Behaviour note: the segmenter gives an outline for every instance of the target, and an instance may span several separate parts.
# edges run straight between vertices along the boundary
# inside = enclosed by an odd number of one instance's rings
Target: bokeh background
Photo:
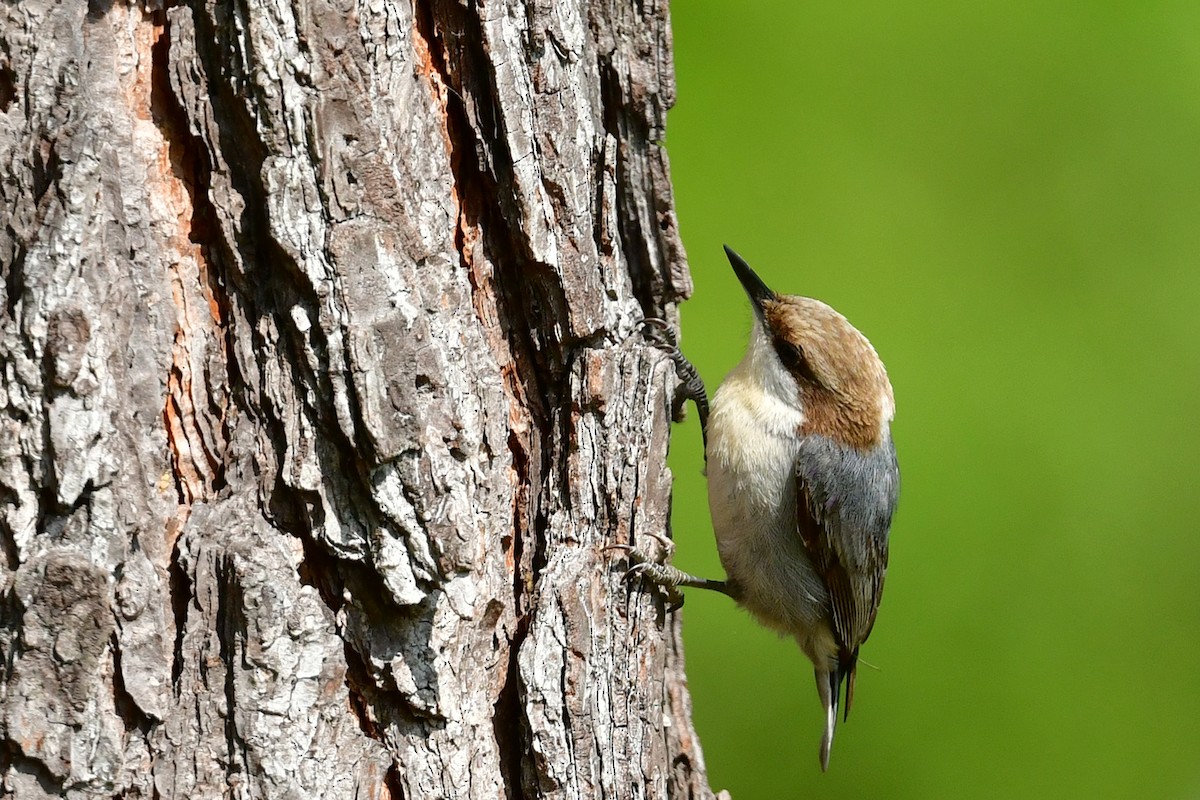
[[[696,293],[683,308],[684,347],[713,389],[740,357],[752,315],[720,249],[724,241],[738,249],[774,289],[824,298],[869,335],[889,367],[899,407],[894,429],[904,480],[883,607],[864,656],[853,715],[839,730],[828,775],[817,764],[820,713],[810,668],[795,644],[766,632],[721,596],[691,591],[684,614],[690,684],[712,784],[736,798],[1200,798],[1200,4],[1193,2],[835,2],[683,0],[672,5],[679,96],[667,135],[679,214]],[[676,564],[701,575],[720,577],[707,509],[695,413],[674,434]]]

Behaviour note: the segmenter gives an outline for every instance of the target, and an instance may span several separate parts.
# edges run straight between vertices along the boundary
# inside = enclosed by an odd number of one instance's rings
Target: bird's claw
[[[652,347],[668,355],[675,367],[677,378],[681,385],[681,397],[692,400],[696,404],[701,426],[702,435],[707,441],[707,422],[709,414],[709,407],[706,387],[694,365],[683,355],[678,345],[678,337],[673,327],[666,320],[655,317],[643,318],[638,324],[643,335]],[[676,422],[682,419],[682,407],[680,403],[675,410]]]
[[[638,324],[642,329],[643,335],[650,341],[651,345],[669,354],[678,352],[678,339],[674,330],[665,319],[654,317],[649,317],[641,320]]]
[[[631,565],[623,575],[622,580],[628,582],[640,578],[648,580],[662,589],[668,601],[668,611],[674,611],[683,606],[685,597],[678,586],[689,576],[667,563],[674,551],[674,544],[669,538],[657,533],[647,534],[659,543],[660,549],[656,556],[649,555],[644,551],[634,546],[626,544],[613,544],[606,546],[604,550],[621,550],[625,552]]]

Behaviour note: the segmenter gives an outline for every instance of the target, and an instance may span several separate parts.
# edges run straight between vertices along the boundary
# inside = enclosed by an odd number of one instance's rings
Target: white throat
[[[738,416],[737,427],[753,427],[764,433],[793,437],[804,419],[800,403],[799,390],[794,378],[779,360],[769,339],[756,319],[745,355],[720,386],[713,400],[713,413],[720,411]]]

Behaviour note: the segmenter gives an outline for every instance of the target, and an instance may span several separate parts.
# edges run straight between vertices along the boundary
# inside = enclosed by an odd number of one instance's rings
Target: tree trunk
[[[102,0],[25,0],[0,6],[0,543],[0,772],[10,797],[711,797],[690,716],[678,622],[654,592],[625,587],[621,556],[603,548],[667,531],[671,479],[665,463],[675,377],[668,360],[633,335],[643,315],[670,318],[690,289],[661,140],[674,90],[666,0],[455,0],[380,2],[246,0],[146,7]]]

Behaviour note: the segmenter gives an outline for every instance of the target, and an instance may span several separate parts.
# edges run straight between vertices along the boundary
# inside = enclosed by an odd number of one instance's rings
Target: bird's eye
[[[782,364],[794,375],[814,385],[820,386],[821,382],[813,370],[800,346],[792,342],[777,338],[774,342],[775,349]]]

